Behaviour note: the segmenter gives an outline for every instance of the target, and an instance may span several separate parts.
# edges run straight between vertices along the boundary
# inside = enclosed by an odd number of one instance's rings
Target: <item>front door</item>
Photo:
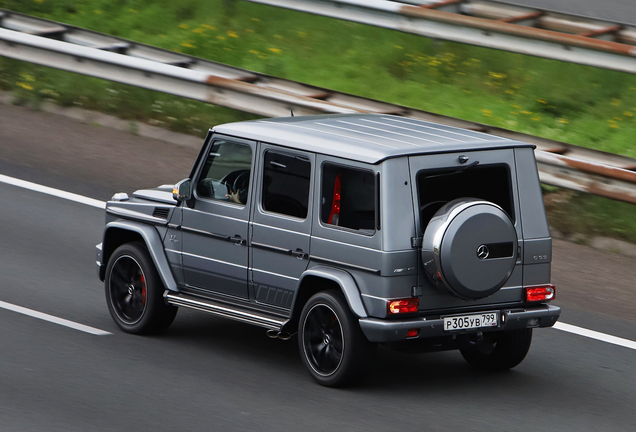
[[[191,205],[184,207],[182,224],[183,238],[183,265],[186,287],[185,291],[201,294],[219,294],[248,299],[247,281],[248,271],[248,224],[251,205],[250,188],[251,171],[256,150],[256,143],[243,140],[217,137],[213,140],[205,157],[193,181],[193,195]]]
[[[257,193],[258,201],[254,203],[252,230],[252,265],[253,295],[256,302],[286,309],[290,309],[300,276],[307,269],[310,243],[313,186],[312,175],[315,158],[313,154],[296,151],[291,151],[263,145],[259,161]]]

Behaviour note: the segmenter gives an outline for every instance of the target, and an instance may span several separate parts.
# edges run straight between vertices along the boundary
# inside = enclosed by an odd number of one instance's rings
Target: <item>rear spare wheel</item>
[[[447,290],[455,296],[466,299],[478,299],[486,297],[498,291],[510,277],[515,266],[517,251],[517,233],[510,218],[503,209],[494,203],[473,198],[461,198],[449,202],[441,207],[429,222],[423,237],[422,257],[426,272],[432,282],[437,286]]]

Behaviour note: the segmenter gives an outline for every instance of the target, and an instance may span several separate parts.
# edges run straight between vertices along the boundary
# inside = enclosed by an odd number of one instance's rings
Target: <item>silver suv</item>
[[[532,145],[480,133],[395,116],[358,114],[279,118],[220,125],[210,130],[188,180],[132,194],[117,193],[107,205],[103,242],[97,246],[98,274],[105,283],[106,302],[114,321],[126,332],[138,334],[164,331],[174,319],[178,306],[191,308],[266,328],[268,336],[287,340],[297,334],[301,358],[311,376],[321,385],[338,386],[354,383],[364,377],[379,342],[393,349],[419,352],[458,349],[471,366],[487,370],[509,369],[521,363],[529,350],[533,328],[553,326],[561,310],[549,304],[556,292],[550,281],[551,243]]]

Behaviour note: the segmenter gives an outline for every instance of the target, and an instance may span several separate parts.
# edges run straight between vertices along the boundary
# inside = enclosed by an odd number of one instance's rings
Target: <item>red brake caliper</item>
[[[146,300],[146,283],[144,275],[142,273],[141,277],[142,289],[142,306],[144,306],[145,308]]]

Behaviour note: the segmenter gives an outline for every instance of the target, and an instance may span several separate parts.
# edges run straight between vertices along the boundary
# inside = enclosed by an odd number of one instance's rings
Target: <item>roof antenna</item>
[[[294,117],[293,109],[290,109],[291,115],[291,117]]]

